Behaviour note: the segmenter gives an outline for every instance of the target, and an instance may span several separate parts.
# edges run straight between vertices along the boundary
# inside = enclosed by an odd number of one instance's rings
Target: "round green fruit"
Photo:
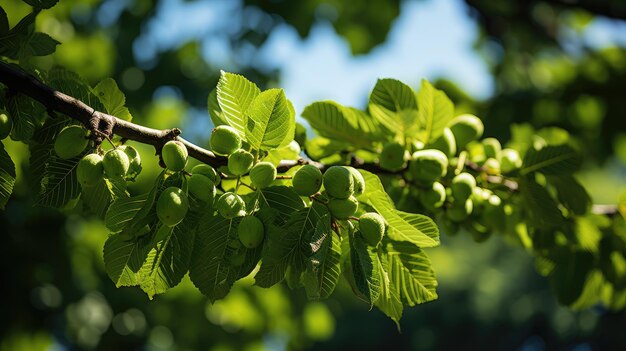
[[[347,219],[355,214],[358,208],[358,200],[353,196],[344,199],[340,198],[330,198],[329,200],[328,207],[331,214],[334,218],[344,220],[342,219]]]
[[[233,127],[222,125],[215,128],[212,132],[210,140],[210,145],[212,150],[216,153],[222,155],[228,155],[241,148],[242,141],[238,133]]]
[[[207,177],[213,182],[215,186],[219,185],[221,178],[218,174],[216,170],[212,167],[206,164],[199,164],[195,166],[194,166],[191,171],[192,174],[199,174],[203,175]]]
[[[507,148],[502,150],[501,156],[501,160],[500,164],[502,173],[509,173],[518,169],[522,167],[522,160],[519,153],[516,150]]]
[[[11,118],[8,114],[8,112],[4,110],[0,110],[0,140],[2,140],[9,136],[10,133],[12,129],[13,123]]]
[[[413,155],[411,160],[409,163],[409,171],[414,180],[423,185],[429,185],[447,174],[448,160],[445,154],[439,150],[431,149],[426,149],[424,150],[416,151]]]
[[[188,200],[186,195],[180,188],[174,187],[167,187],[160,195],[157,201],[156,208],[157,216],[164,225],[172,227],[180,223],[184,218],[187,213],[189,206]]]
[[[130,162],[128,174],[132,173],[136,175],[141,171],[141,158],[139,153],[133,146],[127,145],[123,145],[117,148],[121,150],[128,156]]]
[[[196,173],[191,176],[188,181],[188,190],[191,195],[196,198],[206,203],[211,204],[216,194],[216,189],[214,183],[207,177],[201,174]]]
[[[70,159],[79,155],[84,151],[88,144],[89,140],[88,140],[86,131],[80,126],[76,125],[71,125],[62,129],[55,141],[54,146],[55,153],[62,159]]]
[[[251,216],[243,217],[238,227],[238,235],[241,242],[246,248],[251,249],[258,247],[262,243],[264,236],[264,228],[263,224],[257,217]]]
[[[354,179],[350,171],[346,167],[338,166],[332,166],[327,169],[323,176],[323,181],[324,187],[328,195],[334,198],[341,199],[346,199],[354,193]]]
[[[253,186],[254,186],[258,189],[262,189],[267,187],[271,185],[274,181],[276,179],[277,173],[276,167],[270,162],[260,162],[255,165],[251,168],[249,176]]]
[[[438,182],[434,182],[430,188],[420,191],[419,195],[419,199],[423,207],[433,212],[442,207],[445,201],[446,197],[446,189],[442,184]]]
[[[242,149],[240,149],[231,153],[228,158],[228,168],[230,172],[234,175],[239,176],[243,175],[249,172],[253,165],[254,161],[254,157],[251,153],[246,151]]]
[[[501,170],[501,165],[499,161],[497,159],[493,158],[488,158],[482,165],[482,166],[488,174],[492,175],[496,175],[500,174]]]
[[[220,196],[217,202],[217,210],[219,214],[225,218],[230,219],[237,217],[244,216],[245,214],[245,203],[243,199],[238,195],[231,192],[227,192]]]
[[[109,151],[104,155],[103,160],[103,164],[105,175],[109,178],[116,178],[125,176],[128,171],[130,164],[128,157],[124,151],[118,149],[114,149]]]
[[[241,266],[245,262],[246,252],[242,250],[237,250],[239,251],[234,252],[228,257],[228,261],[231,266],[236,267]]]
[[[406,157],[407,152],[402,144],[395,142],[387,142],[383,147],[382,151],[380,155],[379,162],[380,167],[387,170],[394,171],[402,169],[405,165]]]
[[[488,158],[493,158],[500,161],[502,149],[500,142],[495,138],[486,138],[482,140],[482,143],[484,147],[485,156]]]
[[[463,201],[468,199],[472,195],[473,191],[476,186],[476,182],[475,177],[468,173],[466,171],[455,176],[452,181],[451,189],[453,198],[457,201]]]
[[[484,131],[484,126],[481,120],[476,116],[469,114],[465,114],[456,117],[451,121],[449,127],[453,134],[456,141],[457,151],[464,148],[470,141],[477,140],[481,137]]]
[[[359,221],[359,227],[363,237],[367,244],[373,247],[377,246],[380,242],[384,234],[386,225],[384,220],[382,216],[377,213],[373,212],[369,212],[364,214],[360,216]]]
[[[473,210],[473,203],[471,199],[466,199],[468,200],[453,203],[451,207],[447,209],[446,214],[448,218],[452,221],[456,222],[460,222],[464,220],[469,217]]]
[[[353,178],[354,188],[354,195],[357,196],[362,195],[365,190],[365,181],[361,173],[356,169],[352,167],[346,166],[345,166],[350,172]]]
[[[104,172],[103,163],[103,157],[97,154],[93,153],[84,156],[78,163],[77,168],[77,178],[82,187],[87,187],[92,186],[96,184],[103,179]]]
[[[181,141],[171,140],[164,144],[162,148],[161,155],[164,163],[167,168],[172,171],[177,172],[182,171],[185,167],[187,163],[188,157],[188,152],[185,146]]]
[[[312,165],[305,165],[297,170],[292,179],[292,185],[295,192],[302,196],[310,196],[318,192],[322,185],[323,180],[323,176],[320,170],[316,166]]]
[[[437,138],[428,148],[436,149],[441,151],[449,157],[453,157],[457,152],[456,141],[454,135],[450,129],[446,127],[443,131],[442,135]]]

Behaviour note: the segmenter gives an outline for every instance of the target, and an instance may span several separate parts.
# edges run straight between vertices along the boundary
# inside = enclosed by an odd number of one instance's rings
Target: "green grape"
[[[373,247],[377,246],[380,242],[384,234],[386,226],[385,222],[383,217],[377,213],[373,212],[369,212],[364,214],[360,216],[359,221],[359,227],[363,237],[366,242],[369,245]]]
[[[456,117],[450,122],[449,127],[453,134],[456,142],[457,151],[463,149],[470,141],[477,140],[482,136],[484,130],[484,126],[481,120],[476,116],[469,114],[465,114]]]
[[[495,138],[486,138],[481,141],[484,147],[485,156],[488,158],[492,158],[495,159],[499,161],[501,157],[502,149],[500,142]]]
[[[396,171],[402,169],[405,165],[407,152],[402,144],[395,142],[387,142],[383,147],[382,151],[380,155],[379,164],[381,168],[392,171]]]
[[[339,199],[345,199],[351,196],[354,192],[354,179],[350,171],[346,167],[338,166],[332,166],[327,169],[323,176],[323,181],[324,187],[329,196]]]
[[[230,172],[234,175],[239,176],[243,175],[249,172],[252,167],[254,163],[254,156],[250,153],[242,149],[240,149],[231,153],[228,158],[228,168]]]
[[[453,157],[457,151],[456,142],[454,138],[454,135],[450,129],[446,127],[443,131],[442,135],[436,139],[433,143],[429,145],[429,148],[439,150],[449,157]]]
[[[192,174],[199,174],[203,175],[207,177],[213,182],[215,186],[218,186],[221,180],[221,178],[218,174],[216,170],[212,167],[206,164],[199,164],[195,166],[194,166],[191,171]]]
[[[0,109],[0,140],[2,140],[9,136],[13,126],[12,118],[9,116],[7,111],[2,109]]]
[[[474,176],[466,172],[464,172],[455,176],[452,181],[451,188],[453,198],[457,201],[463,201],[469,198],[472,194],[473,190],[476,186],[476,181]]]
[[[70,159],[79,155],[84,151],[88,144],[89,140],[88,140],[86,131],[80,126],[74,125],[64,127],[55,139],[54,148],[55,152],[61,159]]]
[[[237,217],[243,216],[246,214],[245,209],[245,203],[243,199],[238,195],[231,192],[227,192],[220,196],[217,202],[217,210],[219,214],[225,218],[230,219]]]
[[[502,150],[501,159],[501,170],[504,174],[512,172],[519,169],[522,165],[522,160],[519,154],[516,150],[507,148]]]
[[[83,187],[87,187],[92,186],[96,184],[103,179],[104,174],[103,161],[103,157],[97,154],[93,153],[85,155],[78,163],[76,175],[79,182]]]
[[[419,200],[423,207],[433,212],[442,207],[445,201],[446,197],[446,189],[442,184],[438,182],[434,182],[430,188],[420,191],[419,196]]]
[[[323,180],[323,176],[320,170],[316,166],[312,165],[305,165],[297,170],[292,179],[292,185],[295,192],[302,196],[309,196],[314,194],[318,192],[322,185]]]
[[[201,174],[197,173],[191,176],[188,181],[188,190],[191,195],[200,200],[208,204],[212,204],[214,198],[216,194],[216,189],[214,183],[207,177]]]
[[[353,195],[345,199],[339,198],[330,198],[328,205],[329,210],[332,216],[337,219],[347,219],[355,214],[358,208],[358,201]]]
[[[180,188],[174,187],[167,187],[160,195],[157,201],[156,208],[157,215],[161,222],[168,227],[172,227],[180,223],[184,218],[187,213],[189,206],[188,200],[186,195]]]
[[[472,200],[468,198],[467,200],[454,202],[453,201],[452,206],[447,209],[446,214],[449,219],[455,222],[459,222],[463,221],[468,218],[471,214],[473,210],[473,204]]]
[[[276,179],[277,173],[276,167],[270,162],[259,162],[251,169],[249,174],[252,185],[258,189],[262,189],[267,187],[271,185],[274,181]]]
[[[229,126],[224,125],[220,125],[215,128],[212,132],[210,140],[210,144],[211,148],[216,154],[223,155],[228,155],[241,148],[242,144],[242,141],[237,131],[233,128]]]
[[[124,151],[118,149],[114,149],[109,151],[104,155],[103,160],[103,165],[106,176],[111,179],[125,176],[128,171],[130,164],[128,157]]]
[[[188,153],[187,149],[183,143],[179,141],[171,140],[164,144],[162,148],[161,155],[166,168],[174,172],[178,172],[183,170],[187,163],[188,157]]]
[[[238,237],[241,242],[246,248],[251,249],[258,247],[262,243],[264,236],[264,228],[263,224],[257,217],[251,216],[246,216],[242,218],[242,219],[238,227]]]
[[[409,171],[413,179],[417,181],[420,184],[425,186],[433,183],[433,182],[446,175],[448,164],[448,160],[445,154],[439,150],[431,149],[427,149],[423,150],[417,151],[412,155],[412,159],[409,163]]]
[[[361,173],[356,169],[352,167],[346,166],[345,166],[350,172],[352,176],[354,185],[354,195],[357,196],[362,195],[365,190],[365,181]]]

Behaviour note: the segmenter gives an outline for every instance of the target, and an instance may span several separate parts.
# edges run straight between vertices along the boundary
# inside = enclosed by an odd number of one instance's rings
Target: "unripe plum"
[[[358,208],[358,201],[353,195],[345,199],[337,198],[330,198],[328,205],[329,210],[332,216],[337,219],[347,219],[355,214]]]
[[[246,212],[245,211],[245,203],[243,199],[238,195],[231,192],[227,192],[220,196],[217,202],[217,212],[225,218],[230,219],[237,217],[244,216]]]
[[[212,132],[210,140],[210,145],[212,150],[216,153],[222,155],[228,155],[242,147],[242,141],[237,131],[233,128],[229,126],[224,125],[220,125],[215,128]]]
[[[262,189],[267,187],[271,185],[274,181],[276,179],[277,173],[276,167],[270,162],[260,162],[255,165],[251,168],[249,176],[253,186],[254,186],[258,189]]]
[[[488,158],[493,158],[499,161],[501,157],[502,148],[500,142],[495,138],[486,138],[482,140],[482,143],[484,147],[485,156]]]
[[[88,187],[96,184],[103,179],[104,172],[103,163],[103,157],[95,153],[93,153],[84,156],[78,163],[77,167],[77,171],[76,175],[79,182],[83,187]]]
[[[350,172],[353,178],[354,188],[354,195],[357,196],[362,195],[365,190],[365,181],[362,175],[358,170],[354,168],[349,166],[345,166]]]
[[[522,160],[517,150],[507,148],[502,150],[501,159],[501,169],[502,173],[509,173],[518,169],[522,167]]]
[[[63,128],[56,138],[54,145],[55,152],[61,159],[70,159],[79,155],[84,151],[88,144],[87,133],[81,126],[75,125],[70,125]]]
[[[243,149],[239,149],[231,153],[228,158],[228,168],[230,172],[234,175],[239,176],[243,175],[249,172],[253,165],[254,161],[254,156],[249,152]]]
[[[238,227],[238,233],[239,239],[243,245],[247,248],[252,249],[258,247],[262,243],[264,236],[264,228],[263,224],[257,217],[251,216],[246,216],[242,218],[242,219]]]
[[[429,185],[447,174],[448,160],[445,154],[439,150],[431,149],[426,149],[424,150],[416,151],[413,155],[411,160],[409,163],[409,171],[412,177],[421,185]]]
[[[457,175],[453,178],[451,187],[452,195],[456,201],[463,201],[467,199],[471,196],[473,191],[476,186],[476,181],[474,176],[466,172],[464,172]]]
[[[469,114],[465,114],[456,117],[450,122],[449,127],[453,134],[456,141],[457,151],[463,149],[470,141],[477,140],[481,137],[484,131],[484,126],[481,120],[476,116]]]
[[[124,151],[118,149],[114,149],[109,151],[104,155],[103,160],[103,164],[105,175],[109,178],[116,178],[125,176],[128,171],[130,164],[128,157]]]
[[[164,163],[167,168],[168,169],[175,172],[178,172],[183,170],[187,163],[188,157],[188,152],[185,146],[181,141],[171,140],[164,144],[162,148],[161,155]]]
[[[442,184],[438,182],[434,182],[430,188],[420,191],[419,195],[419,199],[422,205],[427,209],[434,212],[437,209],[442,207],[445,201],[446,197],[446,189]]]
[[[324,187],[329,196],[340,199],[345,199],[351,196],[354,192],[354,179],[351,174],[351,173],[347,168],[340,166],[332,166],[327,169],[323,176],[323,181]]]
[[[363,237],[367,244],[373,247],[377,246],[381,240],[384,234],[386,226],[385,222],[382,216],[377,213],[373,212],[369,212],[364,214],[360,216],[359,221],[359,227]]]
[[[186,195],[180,188],[174,187],[167,187],[160,195],[157,201],[156,209],[157,215],[160,220],[164,225],[172,227],[180,223],[184,218],[188,210],[189,206],[188,200]]]
[[[320,170],[316,166],[312,165],[305,165],[297,170],[292,179],[292,185],[295,192],[302,196],[308,196],[312,195],[316,193],[320,190],[323,180],[323,176]]]
[[[203,175],[207,177],[213,182],[215,186],[219,185],[221,178],[218,174],[216,170],[212,167],[206,164],[199,164],[195,166],[194,166],[191,171],[192,174],[199,174]]]
[[[382,151],[380,155],[379,162],[380,167],[387,170],[394,171],[399,170],[403,168],[405,164],[406,156],[407,152],[402,144],[395,142],[387,142],[383,147]]]
[[[450,129],[446,127],[443,131],[442,135],[437,138],[428,148],[436,149],[441,151],[449,157],[453,157],[457,152],[456,141],[454,135]]]
[[[201,174],[197,173],[191,176],[188,181],[188,191],[196,198],[211,205],[216,194],[216,189],[214,183],[207,177]]]

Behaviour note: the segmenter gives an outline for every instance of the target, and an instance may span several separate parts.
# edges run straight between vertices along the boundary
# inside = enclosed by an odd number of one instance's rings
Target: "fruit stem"
[[[294,177],[290,175],[278,175],[277,174],[276,179],[291,179]]]

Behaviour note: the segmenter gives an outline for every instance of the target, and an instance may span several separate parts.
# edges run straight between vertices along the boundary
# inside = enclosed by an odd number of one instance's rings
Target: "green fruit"
[[[484,147],[485,156],[488,158],[493,158],[499,161],[501,157],[502,148],[500,142],[495,138],[486,138],[482,140],[482,143]]]
[[[12,120],[8,114],[8,112],[4,110],[0,110],[0,140],[2,140],[6,138],[10,133],[12,129],[13,124]]]
[[[241,216],[245,216],[245,203],[243,199],[238,195],[231,192],[227,192],[220,196],[217,202],[217,210],[219,214],[225,218],[230,219]]]
[[[481,120],[476,116],[469,114],[465,114],[456,117],[450,122],[449,127],[453,134],[456,141],[457,151],[463,149],[470,141],[477,140],[481,137],[484,131],[484,126]]]
[[[54,150],[59,157],[63,159],[70,159],[79,155],[84,151],[88,144],[87,133],[81,126],[74,125],[64,127],[56,138],[54,145]]]
[[[216,186],[220,184],[221,178],[218,174],[214,168],[206,164],[199,164],[195,166],[194,166],[191,171],[192,174],[200,174],[205,176],[209,178],[215,185]]]
[[[433,212],[438,209],[442,207],[445,201],[446,197],[446,189],[442,184],[438,182],[434,182],[430,188],[424,190],[419,193],[419,199],[423,207]]]
[[[188,210],[189,206],[188,200],[186,195],[180,188],[174,187],[167,187],[160,195],[157,202],[156,207],[157,216],[164,225],[172,227],[180,223],[184,218]]]
[[[518,169],[522,167],[522,160],[519,154],[516,150],[507,148],[502,150],[501,157],[501,169],[502,173],[509,173]]]
[[[487,158],[485,152],[485,146],[481,142],[477,141],[471,141],[464,147],[468,152],[468,156],[470,161],[480,166],[484,163]]]
[[[359,221],[359,227],[363,237],[366,242],[369,246],[376,247],[381,240],[385,231],[386,224],[382,216],[377,213],[373,212],[369,212],[364,214],[360,216]]]
[[[211,205],[216,194],[216,189],[214,183],[207,177],[201,174],[196,173],[191,176],[188,181],[188,190],[191,195],[196,198]]]
[[[414,153],[410,162],[409,163],[409,171],[414,180],[415,180],[422,185],[429,185],[447,174],[448,160],[445,154],[439,150],[431,149],[427,149],[425,150],[421,150]]]
[[[103,157],[97,154],[93,153],[84,156],[78,163],[77,168],[77,178],[82,187],[86,187],[91,186],[96,184],[103,179],[104,172],[103,163]]]
[[[121,150],[128,156],[130,163],[129,167],[128,174],[138,175],[141,171],[141,159],[140,155],[137,150],[133,147],[129,145],[124,145],[117,148]]]
[[[114,149],[109,151],[104,155],[103,160],[103,164],[105,175],[109,178],[114,178],[121,177],[125,176],[128,171],[130,164],[128,157],[124,151],[118,149]]]
[[[305,165],[297,170],[292,179],[292,185],[295,192],[302,196],[308,196],[312,195],[316,193],[320,190],[323,180],[323,176],[320,170],[316,166],[312,165]]]
[[[258,247],[262,243],[264,236],[264,228],[263,224],[257,217],[251,216],[245,216],[241,221],[238,227],[238,233],[239,239],[243,245],[247,248],[252,249]]]
[[[354,185],[354,195],[357,196],[362,195],[365,190],[365,181],[361,173],[356,169],[352,167],[346,166],[345,166],[350,172],[352,176]]]
[[[276,179],[277,173],[276,167],[270,162],[259,162],[251,169],[249,174],[252,185],[258,189],[262,189],[267,187],[271,185],[274,181]]]
[[[456,222],[460,222],[464,220],[469,217],[473,210],[473,203],[471,199],[466,199],[468,200],[453,203],[451,207],[447,209],[446,214],[448,218],[452,221]]]
[[[231,266],[236,267],[240,266],[245,262],[246,252],[244,251],[237,251],[233,253],[228,257],[228,261]]]
[[[346,167],[338,166],[332,166],[327,169],[323,176],[323,181],[324,187],[329,196],[340,199],[346,199],[354,193],[354,179],[350,171]]]
[[[440,150],[449,157],[453,157],[457,152],[456,141],[454,135],[450,129],[446,127],[443,131],[442,135],[435,140],[428,148]]]
[[[187,163],[188,157],[188,152],[185,146],[181,141],[171,140],[164,144],[162,148],[161,155],[164,163],[167,168],[172,171],[177,172],[182,171],[185,167]]]
[[[463,201],[467,199],[471,196],[473,191],[476,186],[476,182],[475,177],[468,173],[464,172],[457,175],[453,178],[451,187],[452,195],[456,201]]]
[[[222,155],[228,155],[242,147],[242,141],[238,133],[233,127],[222,125],[215,128],[212,132],[210,140],[210,145],[212,150],[216,153]]]
[[[482,166],[488,174],[494,175],[498,175],[501,171],[501,167],[500,163],[497,159],[493,158],[488,158],[483,164]]]
[[[242,149],[240,149],[231,153],[228,158],[228,168],[230,172],[234,175],[239,176],[243,175],[249,172],[253,165],[254,161],[254,156],[250,153]]]
[[[339,198],[330,198],[328,205],[329,210],[332,216],[337,219],[347,219],[355,214],[358,208],[358,201],[353,195],[345,199]]]
[[[396,171],[401,169],[405,166],[406,156],[407,152],[402,144],[395,142],[387,142],[383,147],[382,151],[380,155],[379,164],[381,168],[392,171]]]

